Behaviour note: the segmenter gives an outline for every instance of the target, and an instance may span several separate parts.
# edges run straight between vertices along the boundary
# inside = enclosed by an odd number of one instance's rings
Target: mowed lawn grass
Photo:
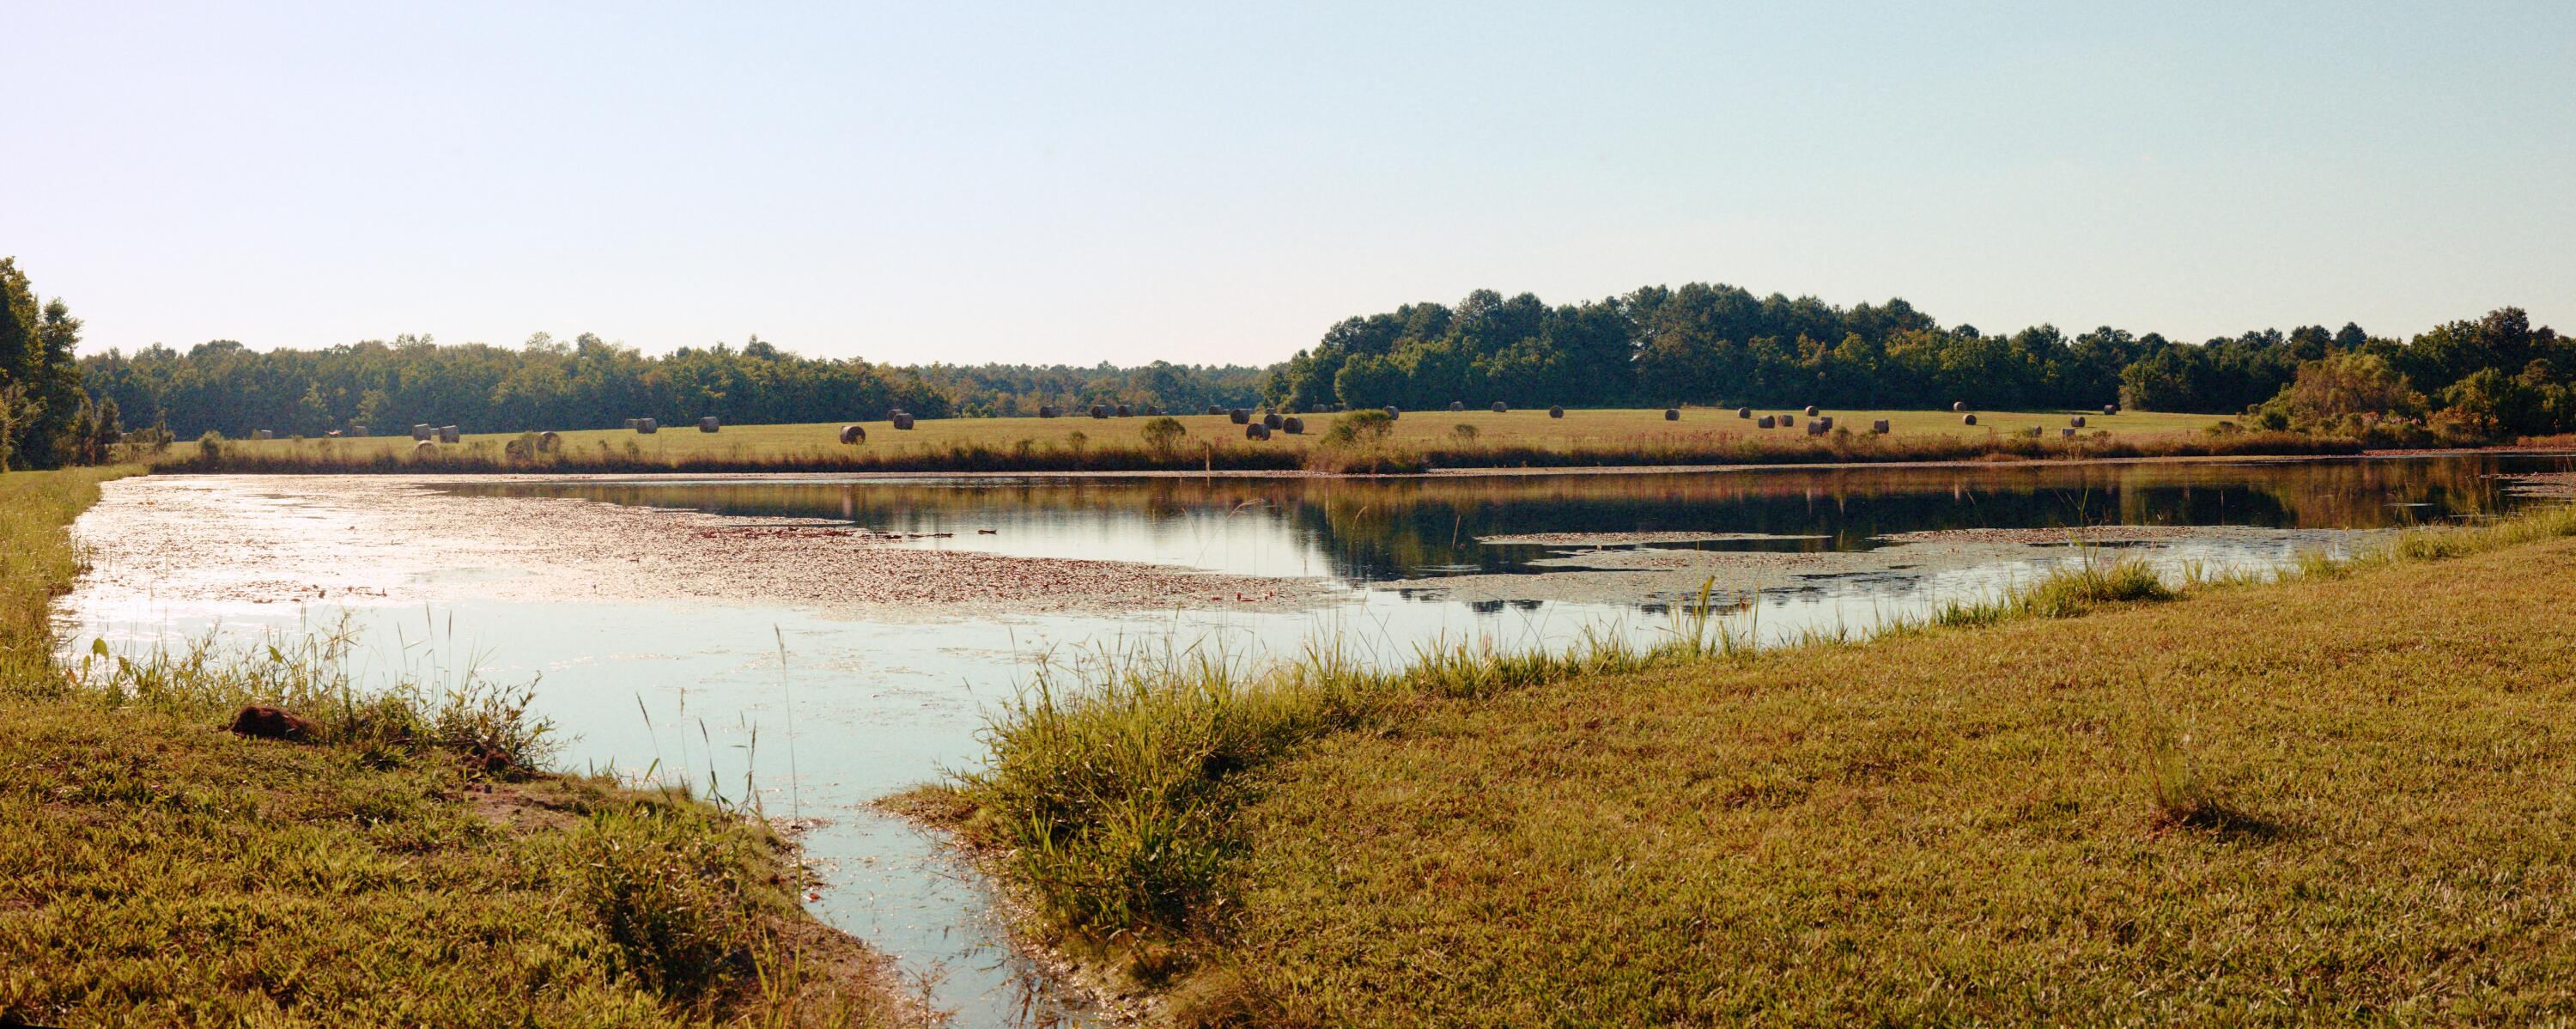
[[[1254,800],[1234,819],[1241,863],[1218,927],[1222,957],[1179,991],[1203,1010],[1265,1024],[1346,1025],[2558,1023],[2576,1018],[2576,541],[2560,539],[2451,560],[2390,565],[2272,585],[2214,589],[2166,603],[1591,677],[1470,701],[1435,701],[1385,730],[1334,735],[1255,773]],[[2180,817],[2158,793],[2206,802]]]
[[[1008,452],[1024,440],[1039,448],[1069,449],[1080,432],[1084,446],[1137,448],[1146,417],[1099,419],[1078,415],[1054,418],[963,418],[918,420],[913,430],[896,430],[887,422],[725,426],[717,433],[702,433],[691,423],[663,426],[653,435],[622,429],[562,432],[563,453],[570,458],[634,453],[652,462],[694,459],[765,460],[828,457],[874,450],[941,452],[968,445]],[[1544,409],[1405,412],[1396,423],[1394,442],[1416,448],[1457,446],[1459,424],[1475,427],[1475,444],[1559,447],[1698,444],[1775,437],[1785,443],[1805,438],[1802,426],[1761,431],[1729,409],[1685,408],[1679,421],[1664,421],[1661,409],[1570,409],[1562,419],[1551,419]],[[2037,426],[2053,438],[2073,414],[2087,414],[2086,435],[2108,430],[2117,438],[2197,433],[2222,420],[2219,416],[2137,412],[2108,416],[2093,412],[1980,412],[1978,426],[1968,426],[1950,411],[1826,411],[1837,427],[1865,433],[1874,419],[1890,420],[1892,437],[1938,434],[1970,438],[2005,436]],[[1177,415],[1191,440],[1243,444],[1245,430],[1225,416]],[[408,435],[331,439],[336,455],[409,454],[416,446]],[[227,441],[227,445],[247,455],[311,453],[322,445],[319,440]],[[1301,450],[1314,444],[1334,415],[1305,415],[1305,435],[1276,434],[1266,446]],[[497,449],[519,433],[464,433],[462,446]],[[844,424],[863,425],[868,442],[848,447],[836,442]],[[193,440],[173,445],[175,458],[194,456]]]

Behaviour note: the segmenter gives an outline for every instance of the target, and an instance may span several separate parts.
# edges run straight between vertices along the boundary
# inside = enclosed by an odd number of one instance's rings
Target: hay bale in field
[[[1825,416],[1814,420],[1822,426],[1824,431],[1831,431],[1834,426],[1834,420],[1832,416]]]
[[[538,451],[543,452],[553,452],[559,449],[561,440],[559,433],[549,430],[539,434],[538,441]]]
[[[1271,434],[1268,426],[1261,423],[1247,423],[1245,435],[1248,440],[1265,441],[1269,439]]]
[[[2069,425],[2075,428],[2084,428],[2087,424],[2086,416],[2078,415],[2071,417]]]
[[[1735,415],[1740,419],[1752,419],[1754,416],[1753,410],[1748,407],[1739,407]]]
[[[437,450],[437,443],[427,440],[421,440],[415,442],[415,454],[419,456],[426,456],[434,454]]]
[[[1212,416],[1226,414],[1228,410],[1221,405],[1212,404],[1207,406],[1206,414]]]
[[[1774,428],[1777,424],[1777,419],[1773,416],[1766,415],[1759,418],[1756,422],[1756,427],[1760,429],[1769,429]],[[1671,421],[1671,415],[1669,411],[1666,418]]]
[[[698,420],[697,427],[701,433],[715,433],[720,431],[720,422],[717,416],[705,416]]]
[[[1891,431],[1890,421],[1883,419],[1873,421],[1871,431],[1876,434],[1886,434]]]
[[[1825,434],[1828,428],[1827,423],[1820,419],[1812,419],[1806,423],[1806,434],[1810,436],[1820,436]]]
[[[1954,413],[1964,413],[1967,409],[1964,402],[1954,402],[1952,409]]]
[[[1037,412],[1037,417],[1044,418],[1053,418],[1058,416],[1058,409],[1052,405],[1041,405]]]
[[[2059,429],[2061,438],[2069,440],[2076,438],[2077,430],[2071,427]]]
[[[1502,401],[1495,401],[1490,406],[1490,410],[1495,413],[1508,413],[1508,405]]]
[[[1783,414],[1779,416],[1779,424],[1783,427],[1793,427],[1798,424],[1796,415],[1788,414]]]
[[[1277,429],[1283,427],[1284,421],[1283,416],[1273,410],[1264,414],[1262,421],[1263,426],[1270,429]]]
[[[654,434],[658,432],[658,419],[646,417],[637,419],[635,431],[641,434]]]
[[[1114,416],[1122,418],[1131,417],[1133,413],[1130,405],[1126,404],[1116,404],[1113,411]]]
[[[436,431],[436,427],[426,423],[417,423],[412,426],[411,435],[417,441],[427,441],[431,439]]]
[[[1384,409],[1390,420],[1399,420],[1401,412],[1398,407],[1391,405],[1387,405]]]
[[[1550,418],[1555,419],[1560,419],[1564,417],[1565,410],[1562,406],[1552,405],[1549,409],[1548,413]]]
[[[623,420],[623,427],[629,431],[637,430],[640,419],[630,417]]]
[[[896,412],[889,418],[894,429],[908,431],[915,428],[915,417],[907,412]]]
[[[1664,420],[1669,421],[1678,421],[1680,418],[1680,412],[1678,408],[1667,408],[1664,412]]]
[[[262,441],[271,440],[274,438],[272,430],[260,429],[254,432],[253,439]]]
[[[1977,417],[1975,414],[1965,414],[1962,419],[1962,425],[1973,426],[1978,424]]]
[[[2102,409],[2102,414],[2106,416],[2111,416],[2119,413],[2119,405],[2115,404],[2105,404]]]
[[[1251,413],[1249,409],[1243,408],[1232,408],[1227,413],[1230,421],[1234,424],[1243,425],[1251,422]]]
[[[1282,430],[1292,435],[1303,434],[1304,424],[1301,417],[1291,416],[1283,419]]]
[[[455,425],[441,426],[438,432],[438,438],[440,443],[454,444],[461,441],[461,432],[459,427]]]
[[[1463,401],[1452,401],[1448,409],[1453,412],[1463,412],[1464,408]]]
[[[856,424],[847,424],[842,427],[839,434],[839,441],[845,445],[864,443],[866,439],[866,433],[862,425]]]
[[[1809,405],[1803,408],[1804,415],[1811,417],[1817,416],[1819,412],[1819,408],[1813,405]]]
[[[354,437],[365,437],[369,435],[368,428],[366,425],[352,425],[348,431],[347,435]]]

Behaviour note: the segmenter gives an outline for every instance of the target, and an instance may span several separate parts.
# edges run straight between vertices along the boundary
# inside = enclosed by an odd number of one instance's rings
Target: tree
[[[81,325],[59,298],[40,306],[28,280],[12,258],[0,258],[0,389],[9,391],[10,399],[0,404],[0,451],[19,467],[47,467],[60,463],[66,450],[65,440],[81,408],[81,367],[74,357]]]
[[[2426,410],[2426,399],[2381,356],[2365,353],[2337,353],[2300,365],[2293,380],[2255,412],[2258,421],[2270,427],[2312,431],[2360,431],[2383,419],[2420,417]]]

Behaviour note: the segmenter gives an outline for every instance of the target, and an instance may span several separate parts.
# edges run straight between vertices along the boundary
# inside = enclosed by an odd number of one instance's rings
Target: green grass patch
[[[1192,660],[1098,661],[1082,687],[1046,683],[995,722],[986,770],[955,778],[942,801],[1067,947],[1163,991],[1178,1021],[1291,1025],[2295,1021],[2515,1021],[2576,1013],[2576,846],[2561,832],[2576,752],[2556,742],[2576,707],[2566,627],[2576,616],[2576,509],[2554,509],[2488,527],[2410,532],[2377,552],[2267,579],[2164,582],[2133,561],[2093,561],[1945,624],[1901,626],[1862,646],[1835,639],[1761,653],[1727,642],[1533,656],[1449,648],[1397,673],[1360,673],[1326,652],[1257,672]]]
[[[232,651],[205,641],[135,660],[95,652],[65,668],[54,661],[46,605],[80,567],[63,529],[113,471],[0,474],[0,791],[0,973],[0,1024],[517,1025],[617,1026],[886,1024],[902,1015],[872,954],[803,915],[791,853],[766,827],[670,791],[631,791],[604,780],[543,774],[548,728],[526,716],[522,695],[473,681],[361,691],[347,678],[345,635]],[[245,738],[225,730],[233,709],[248,702],[287,706],[317,723],[307,743]]]

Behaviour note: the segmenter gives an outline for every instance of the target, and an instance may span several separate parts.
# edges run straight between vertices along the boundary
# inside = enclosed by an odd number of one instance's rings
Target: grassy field
[[[2346,566],[2313,561],[2281,583],[2161,584],[2117,563],[1873,641],[1755,653],[1728,644],[1524,659],[1456,652],[1395,675],[1362,675],[1321,658],[1267,677],[1134,665],[1100,687],[1038,694],[996,724],[992,770],[914,799],[988,845],[1058,939],[1160,989],[1175,1021],[1274,1025],[2566,1023],[2576,1007],[2576,753],[2565,728],[2576,720],[2576,510],[2563,509],[2491,528],[2427,531]]]
[[[530,770],[546,749],[544,732],[520,713],[514,694],[467,681],[370,694],[350,689],[338,644],[326,641],[237,654],[203,646],[131,663],[97,655],[66,668],[56,665],[45,605],[78,568],[63,526],[97,497],[97,470],[0,474],[0,826],[0,1025],[494,1026],[875,1025],[906,1018],[873,954],[804,916],[789,855],[766,827],[677,795]],[[223,728],[239,703],[281,703],[316,722],[307,743],[239,738]]]
[[[1156,450],[1141,431],[1151,419],[1027,418],[929,420],[903,431],[883,422],[864,423],[866,443],[838,444],[841,424],[734,426],[712,434],[684,425],[645,435],[623,429],[562,432],[558,450],[531,461],[508,452],[520,434],[471,434],[421,453],[409,436],[319,440],[224,441],[219,460],[206,461],[193,441],[175,444],[165,462],[194,470],[275,471],[491,471],[517,466],[577,471],[740,470],[1009,471],[1195,469],[1283,470],[1342,467],[1319,447],[1336,415],[1305,415],[1306,433],[1253,442],[1225,416],[1178,417],[1186,435],[1177,445]],[[1542,411],[1414,412],[1400,417],[1382,451],[1395,457],[1390,470],[1461,467],[1952,459],[1996,452],[2025,456],[2128,456],[2173,453],[2304,453],[2356,449],[2334,441],[2252,434],[2222,440],[2206,434],[2222,418],[2136,412],[2107,417],[2093,411],[2076,441],[2059,438],[2069,412],[1981,413],[1976,427],[1947,412],[1827,412],[1843,434],[1810,438],[1803,427],[1763,430],[1727,411],[1693,408],[1668,423],[1658,410],[1577,410],[1555,420]],[[1892,423],[1885,437],[1867,432],[1877,418]]]

